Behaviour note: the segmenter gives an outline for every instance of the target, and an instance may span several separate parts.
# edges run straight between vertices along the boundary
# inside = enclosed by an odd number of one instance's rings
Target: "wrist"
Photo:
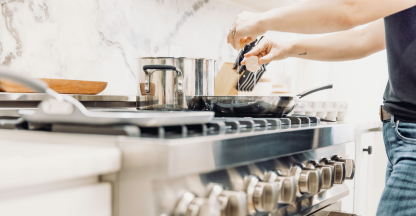
[[[287,51],[288,57],[299,57],[299,55],[306,54],[306,49],[302,48],[301,44],[299,40],[294,40],[296,41],[291,41],[287,42]]]
[[[285,44],[287,45],[286,48],[287,56],[290,57],[294,57],[296,52],[296,46],[297,48],[296,41],[289,41]]]
[[[267,16],[266,12],[262,12],[264,13],[260,13],[259,17],[258,15],[256,26],[258,27],[259,34],[261,35],[267,32],[268,31],[267,24]]]

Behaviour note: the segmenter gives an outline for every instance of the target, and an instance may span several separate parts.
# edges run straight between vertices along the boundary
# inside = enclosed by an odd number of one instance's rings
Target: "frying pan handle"
[[[328,84],[330,85],[327,85],[311,89],[301,93],[297,95],[300,98],[304,97],[308,95],[322,90],[331,89],[333,88],[333,84]]]
[[[35,92],[42,93],[48,93],[48,88],[49,90],[47,83],[41,80],[32,78],[15,72],[4,66],[0,66],[0,78],[1,78],[13,81],[18,83],[35,91]]]

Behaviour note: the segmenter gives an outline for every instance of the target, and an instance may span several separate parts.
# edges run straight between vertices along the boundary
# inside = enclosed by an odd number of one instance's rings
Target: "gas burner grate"
[[[69,124],[50,124],[28,123],[27,126],[20,126],[26,122],[15,120],[1,120],[0,125],[0,129],[6,129],[29,130],[57,132],[70,133],[95,134],[100,135],[118,135],[134,137],[169,139],[192,137],[211,136],[227,134],[237,134],[267,131],[285,130],[293,128],[304,128],[316,126],[320,124],[320,119],[316,117],[310,117],[288,116],[284,118],[253,118],[227,117],[215,118],[210,122],[206,124],[190,125],[184,125],[157,127],[139,127],[135,125],[108,125],[104,126]]]

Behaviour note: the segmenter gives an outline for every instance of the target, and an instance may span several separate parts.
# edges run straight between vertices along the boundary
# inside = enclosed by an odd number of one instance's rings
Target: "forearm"
[[[365,28],[350,30],[322,37],[303,40],[300,40],[289,42],[288,47],[288,57],[296,57],[304,59],[323,61],[343,61],[359,59],[385,49],[384,23],[383,20],[378,20]]]
[[[359,59],[364,57],[368,55],[360,40],[360,37],[356,31],[345,31],[347,32],[338,33],[327,36],[316,38],[301,40],[293,41],[289,42],[289,57],[294,57],[311,60],[326,61],[343,61]]]
[[[288,32],[312,34],[319,33],[325,33],[346,30],[378,19],[400,11],[413,6],[416,4],[416,0],[328,0],[310,0],[305,2],[290,6],[273,9],[262,14],[258,22],[264,32],[270,30]]]

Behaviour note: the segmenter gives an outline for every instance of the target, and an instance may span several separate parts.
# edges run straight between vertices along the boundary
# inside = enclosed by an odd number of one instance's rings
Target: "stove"
[[[117,174],[102,176],[102,181],[112,182],[114,194],[113,207],[113,215],[122,216],[142,215],[147,216],[235,216],[258,215],[283,216],[300,215],[322,215],[325,210],[338,211],[347,209],[352,211],[354,207],[343,208],[350,198],[350,194],[354,188],[355,162],[355,126],[350,124],[322,122],[318,117],[289,116],[282,118],[210,118],[211,112],[165,112],[161,118],[157,112],[129,110],[125,112],[134,103],[132,98],[121,101],[127,106],[108,106],[98,105],[100,101],[94,102],[94,97],[88,97],[83,101],[91,105],[88,112],[74,102],[75,110],[70,109],[67,105],[57,108],[45,97],[35,107],[28,107],[30,112],[16,112],[14,116],[2,115],[7,118],[0,119],[0,129],[15,130],[44,131],[51,133],[69,133],[82,137],[76,134],[101,135],[116,137],[117,146],[123,153],[123,169]],[[110,123],[88,124],[88,118],[96,117],[103,114],[103,108],[107,113],[112,113]],[[60,120],[59,116],[66,114],[75,116],[79,121]],[[147,122],[164,119],[163,124],[144,123],[144,116],[157,116],[146,120]],[[72,99],[65,97],[70,102],[76,99],[82,102],[84,98],[71,95]],[[133,121],[127,121],[131,116],[141,119],[137,124]],[[23,107],[13,107],[11,102],[8,109],[19,109]],[[192,121],[202,116],[205,121]],[[115,116],[124,121],[114,121]],[[23,100],[21,96],[15,101]],[[47,120],[40,118],[47,116]]]
[[[219,215],[224,216],[267,215],[274,216],[311,215],[322,213],[322,209],[332,206],[332,211],[348,210],[353,211],[353,207],[340,208],[351,202],[354,185],[354,177],[355,165],[353,160],[355,151],[355,126],[347,124],[330,124],[324,123],[314,126],[305,127],[297,126],[277,129],[279,120],[254,119],[214,119],[213,124],[216,131],[225,126],[225,130],[221,134],[184,136],[179,131],[176,138],[138,138],[125,136],[120,143],[120,147],[127,157],[123,162],[124,166],[123,171],[116,176],[109,177],[108,180],[114,180],[118,197],[115,211],[117,215]],[[240,131],[232,127],[239,125]]]

